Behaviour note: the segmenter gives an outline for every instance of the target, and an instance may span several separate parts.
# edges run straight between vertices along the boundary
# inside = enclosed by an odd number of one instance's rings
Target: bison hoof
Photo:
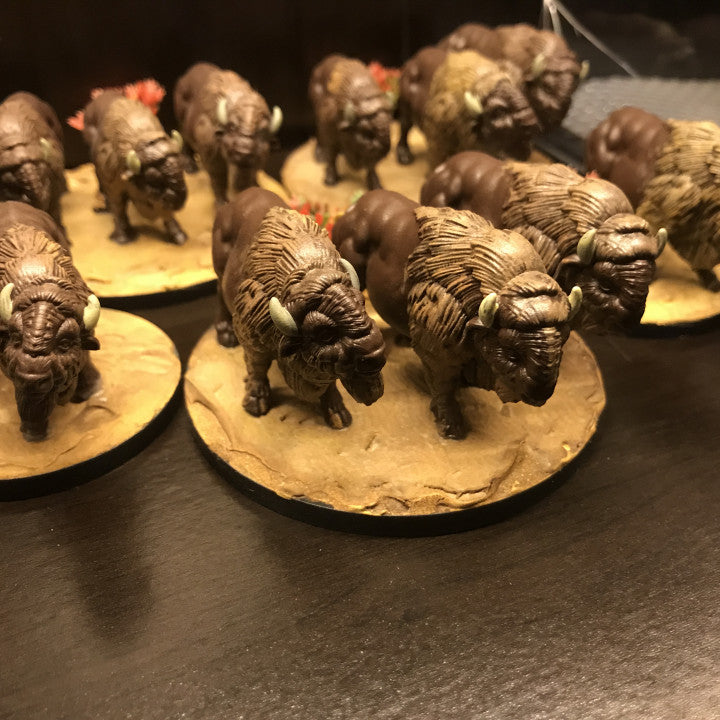
[[[409,147],[403,146],[398,145],[396,149],[396,154],[398,163],[402,165],[408,165],[413,163],[415,158]]]
[[[262,383],[256,382],[246,382],[247,390],[243,400],[243,407],[245,411],[254,416],[259,417],[268,413],[271,405],[270,388],[267,382]]]
[[[339,177],[337,172],[334,168],[328,167],[325,175],[324,182],[326,186],[333,186],[339,183]]]
[[[435,417],[436,426],[439,433],[443,438],[460,440],[465,438],[467,434],[467,427],[459,406],[455,403],[452,405],[447,405],[441,409],[437,408],[438,407],[431,403],[431,409]]]
[[[168,242],[175,245],[180,246],[184,245],[188,239],[187,235],[184,231],[180,230],[169,234],[168,238]]]
[[[323,163],[327,161],[327,154],[321,145],[316,143],[314,150],[314,157],[315,161],[319,163]]]
[[[39,442],[44,441],[47,437],[47,425],[43,426],[30,426],[25,424],[21,424],[21,432],[24,438],[28,442]]]
[[[123,231],[116,228],[110,236],[110,239],[117,243],[121,245],[127,244],[133,241],[137,238],[137,231],[133,228],[129,227],[124,231]]]
[[[340,407],[325,408],[324,417],[327,425],[334,429],[342,429],[351,425],[352,421],[352,416],[345,406],[342,403]]]
[[[222,321],[215,324],[217,340],[217,342],[221,345],[229,348],[238,346],[239,342],[235,334],[231,324],[227,321]]]

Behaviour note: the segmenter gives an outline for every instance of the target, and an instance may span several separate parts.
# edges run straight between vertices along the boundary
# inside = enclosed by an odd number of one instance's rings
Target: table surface
[[[504,522],[456,534],[421,538],[387,538],[356,535],[313,527],[261,507],[218,476],[195,446],[185,408],[177,409],[163,433],[134,458],[112,472],[80,487],[42,498],[0,504],[0,718],[96,719],[413,718],[718,718],[720,711],[720,612],[720,486],[717,467],[720,456],[720,328],[672,337],[587,337],[604,373],[608,402],[595,438],[554,492]],[[214,299],[208,297],[139,312],[173,337],[183,361],[213,317]]]

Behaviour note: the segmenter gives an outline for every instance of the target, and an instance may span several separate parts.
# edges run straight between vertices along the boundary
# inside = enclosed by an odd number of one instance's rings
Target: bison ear
[[[93,335],[86,334],[82,341],[82,348],[85,350],[100,350],[100,345],[99,340]]]

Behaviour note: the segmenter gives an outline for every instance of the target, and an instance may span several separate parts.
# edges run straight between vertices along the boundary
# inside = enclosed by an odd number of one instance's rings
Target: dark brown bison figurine
[[[582,176],[564,165],[503,162],[482,153],[466,152],[454,156],[437,168],[428,178],[421,191],[421,200],[424,204],[473,210],[497,226],[509,228],[521,233],[532,243],[543,259],[548,271],[568,293],[575,284],[582,288],[584,303],[576,319],[577,326],[595,331],[628,330],[639,323],[644,311],[649,286],[654,277],[656,257],[662,250],[668,234],[663,230],[654,237],[647,222],[633,213],[631,205],[621,190],[611,183],[595,178]]]
[[[192,153],[197,151],[210,178],[217,205],[226,202],[228,186],[237,192],[257,184],[257,172],[265,167],[273,138],[282,124],[282,112],[276,105],[271,114],[263,97],[236,73],[208,63],[196,63],[177,82],[174,93],[175,112],[185,144],[189,169],[195,169]]]
[[[50,214],[58,225],[62,228],[60,197],[65,187],[64,174],[64,155],[61,124],[51,107],[30,93],[19,92],[11,95],[0,105],[0,200],[14,200],[24,202]]]
[[[367,193],[334,224],[333,240],[345,258],[352,258],[365,282],[371,302],[385,320],[400,333],[410,336],[413,348],[423,363],[432,399],[430,404],[441,436],[459,439],[468,431],[455,393],[463,385],[494,390],[502,401],[543,405],[555,390],[564,344],[569,335],[571,318],[581,305],[582,293],[575,287],[568,297],[546,271],[542,260],[527,240],[517,233],[494,229],[486,220],[470,212],[422,207],[398,193],[380,190]]]
[[[367,187],[371,189],[380,188],[380,183],[374,166],[388,154],[390,147],[391,108],[386,94],[382,91],[366,65],[357,60],[338,55],[331,55],[316,66],[312,73],[309,86],[309,95],[314,111],[317,130],[317,158],[327,163],[325,181],[326,185],[335,185],[339,180],[336,164],[337,156],[342,154],[352,168],[367,169]]]
[[[137,235],[127,216],[127,204],[130,200],[141,215],[149,219],[162,218],[168,241],[178,245],[185,243],[187,236],[173,215],[184,206],[187,194],[180,154],[182,143],[180,135],[175,131],[172,138],[166,134],[157,118],[147,106],[137,100],[127,98],[119,90],[105,90],[85,107],[83,135],[90,148],[100,189],[114,218],[114,228],[110,238],[121,244],[131,241]]]
[[[509,25],[492,28],[476,23],[469,23],[461,26],[439,43],[439,47],[451,51],[474,50],[496,61],[512,62],[521,71],[521,86],[545,133],[559,126],[569,110],[573,94],[578,84],[587,74],[589,67],[587,62],[581,63],[562,38],[554,32],[534,28],[526,24]]]
[[[384,394],[381,370],[385,363],[383,338],[377,326],[367,315],[355,272],[350,264],[342,260],[327,235],[312,219],[291,209],[275,194],[259,188],[251,188],[241,193],[230,203],[218,211],[213,233],[213,262],[218,275],[220,311],[217,327],[219,343],[230,346],[240,343],[244,349],[248,375],[243,406],[248,413],[257,416],[265,415],[270,409],[270,389],[266,372],[275,359],[287,383],[299,399],[319,401],[327,424],[334,428],[344,428],[353,421],[334,383],[339,379],[355,401],[370,405]]]
[[[673,247],[691,266],[704,286],[716,292],[720,290],[720,283],[712,268],[720,262],[720,128],[715,122],[667,121],[638,108],[626,107],[613,112],[589,135],[586,146],[586,165],[620,187],[628,196],[640,215],[654,228],[666,227]]]
[[[49,417],[55,405],[86,400],[97,388],[100,378],[87,352],[100,348],[94,332],[99,317],[100,307],[96,297],[92,294],[73,265],[62,232],[49,215],[20,202],[0,203],[0,369],[14,384],[18,411],[21,421],[21,432],[27,441],[44,440],[47,434]]]
[[[404,64],[401,74],[398,107],[401,129],[397,150],[398,162],[408,164],[414,159],[408,145],[408,133],[415,123],[424,132],[428,145],[428,161],[432,168],[451,155],[460,151],[478,149],[503,157],[525,158],[530,155],[532,138],[540,131],[535,114],[517,85],[517,79],[509,71],[484,56],[472,51],[453,53],[437,48],[424,48]]]

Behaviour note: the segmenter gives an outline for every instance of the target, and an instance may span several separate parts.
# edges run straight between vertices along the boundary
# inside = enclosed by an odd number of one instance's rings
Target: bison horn
[[[572,289],[568,297],[570,305],[570,312],[568,318],[569,321],[576,315],[580,308],[582,302],[583,296],[582,291],[580,287],[576,285]]]
[[[667,242],[668,238],[668,231],[664,228],[659,228],[657,235],[657,243],[658,247],[657,256],[659,256],[663,251]]]
[[[350,124],[354,124],[357,118],[356,112],[352,102],[348,101],[344,107],[343,114],[343,118],[346,123]]]
[[[277,297],[272,297],[269,302],[269,312],[274,325],[281,333],[289,337],[297,336],[300,334],[296,323],[289,311],[281,303]]]
[[[577,79],[581,82],[585,80],[589,74],[590,68],[590,62],[586,60],[581,63],[580,71]]]
[[[177,129],[173,129],[171,133],[172,140],[173,140],[177,147],[177,153],[181,152],[183,147],[183,139],[181,133]]]
[[[218,101],[216,112],[216,116],[217,120],[221,126],[227,125],[228,120],[228,115],[227,106],[228,102],[226,97],[221,97]]]
[[[131,175],[136,175],[140,172],[141,166],[141,162],[137,153],[135,150],[131,149],[126,156],[126,163],[127,169]]]
[[[534,81],[536,79],[545,71],[547,63],[546,56],[542,53],[538,53],[533,60],[531,67],[531,76]]]
[[[491,292],[484,298],[479,307],[478,316],[481,323],[484,327],[491,327],[499,305],[497,293]]]
[[[340,262],[343,267],[346,271],[350,278],[352,285],[356,290],[360,290],[360,284],[358,276],[356,271],[353,266],[347,259],[341,258]]]
[[[278,105],[273,107],[271,122],[270,123],[270,131],[273,135],[278,132],[282,124],[283,120],[283,114],[281,109]]]
[[[90,332],[94,330],[98,322],[100,314],[100,304],[98,299],[93,293],[87,297],[87,304],[83,312],[83,324],[86,331]]]
[[[478,95],[474,94],[469,91],[465,91],[464,96],[464,102],[466,107],[472,115],[478,116],[482,114],[483,110],[481,102]]]
[[[14,283],[7,283],[0,293],[0,318],[4,323],[8,323],[11,317],[13,311],[11,295],[14,289]]]
[[[47,162],[52,154],[52,146],[50,142],[47,138],[41,138],[39,142],[41,147],[42,152],[43,160]]]
[[[596,248],[596,242],[595,237],[597,230],[593,228],[584,233],[578,243],[576,251],[580,260],[584,265],[588,265],[592,264]]]

